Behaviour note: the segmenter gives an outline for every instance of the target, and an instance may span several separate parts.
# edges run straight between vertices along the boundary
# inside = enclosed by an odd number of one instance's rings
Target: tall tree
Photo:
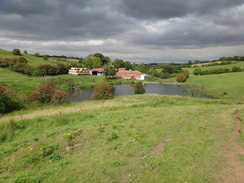
[[[125,66],[125,64],[123,60],[119,59],[115,59],[112,64],[113,64],[116,69],[119,68],[124,68]]]
[[[104,77],[110,78],[114,76],[115,76],[116,73],[113,65],[111,64],[109,64],[104,67],[104,72],[102,73],[106,76]]]

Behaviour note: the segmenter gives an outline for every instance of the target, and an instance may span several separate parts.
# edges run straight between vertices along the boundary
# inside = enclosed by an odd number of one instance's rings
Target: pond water
[[[153,94],[170,95],[189,96],[191,95],[186,93],[182,91],[182,87],[177,85],[169,84],[145,84],[144,86],[145,90],[145,94]],[[69,95],[68,100],[70,102],[78,102],[86,100],[92,100],[93,88],[85,90],[78,90],[73,92]],[[114,85],[114,96],[134,95],[134,91],[133,87],[129,84],[123,84],[121,85]]]

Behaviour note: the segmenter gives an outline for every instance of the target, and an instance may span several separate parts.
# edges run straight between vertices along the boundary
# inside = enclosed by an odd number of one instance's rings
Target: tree
[[[48,55],[44,55],[43,58],[43,60],[48,60]]]
[[[116,69],[119,68],[124,68],[125,66],[124,61],[120,59],[115,59],[112,64],[113,64]]]
[[[193,74],[196,75],[201,75],[201,69],[200,68],[196,68],[193,70]]]
[[[27,50],[24,50],[24,54],[28,54]]]
[[[12,53],[15,55],[21,55],[21,53],[19,49],[13,49]]]
[[[109,83],[101,83],[101,84],[96,86],[94,90],[94,92],[92,98],[94,98],[96,100],[104,100],[113,98],[113,92],[112,94],[113,88]]]
[[[93,56],[93,57],[97,57],[101,59],[102,65],[108,64],[110,62],[110,58],[106,56],[106,58],[103,54],[99,53],[95,53]]]
[[[98,68],[102,67],[102,62],[100,58],[96,57],[91,57],[92,61],[92,68]]]
[[[134,93],[137,94],[144,94],[145,93],[145,89],[142,82],[140,81],[138,82],[136,82],[133,87],[134,87]]]
[[[37,57],[40,57],[40,54],[38,53],[33,54]]]
[[[104,72],[103,73],[105,77],[109,78],[110,76],[110,78],[114,76],[115,76],[116,73],[113,65],[111,64],[107,65],[104,67]]]
[[[127,62],[124,62],[124,66],[126,70],[128,70],[132,69],[132,65],[129,61],[125,61]]]

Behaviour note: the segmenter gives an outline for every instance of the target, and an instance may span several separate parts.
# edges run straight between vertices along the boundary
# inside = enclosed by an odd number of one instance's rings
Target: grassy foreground
[[[43,115],[35,118],[17,121],[11,120],[0,125],[0,182],[130,182],[141,182],[208,183],[222,182],[223,177],[222,170],[225,163],[225,155],[228,150],[231,133],[235,123],[234,112],[239,111],[239,117],[244,121],[244,104],[233,104],[219,100],[193,99],[195,98],[155,95],[138,95],[132,96],[117,97],[113,100],[103,101],[93,101],[78,103],[60,109],[56,108],[56,115],[52,114],[52,110],[46,111],[46,115],[50,112],[51,116],[47,116]],[[240,143],[244,144],[243,138]]]

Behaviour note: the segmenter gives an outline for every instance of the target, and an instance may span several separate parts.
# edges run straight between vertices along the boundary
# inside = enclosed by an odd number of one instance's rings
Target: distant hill
[[[78,63],[79,61],[79,60],[71,58],[67,58],[53,57],[49,57],[48,60],[44,60],[42,56],[39,57],[29,54],[20,53],[23,55],[15,55],[11,52],[13,51],[9,51],[1,49],[0,50],[0,58],[11,58],[16,57],[14,58],[24,57],[27,61],[28,59],[28,64],[32,66],[36,66],[45,64],[49,64],[54,65],[58,63],[62,63],[66,62],[71,63]]]

